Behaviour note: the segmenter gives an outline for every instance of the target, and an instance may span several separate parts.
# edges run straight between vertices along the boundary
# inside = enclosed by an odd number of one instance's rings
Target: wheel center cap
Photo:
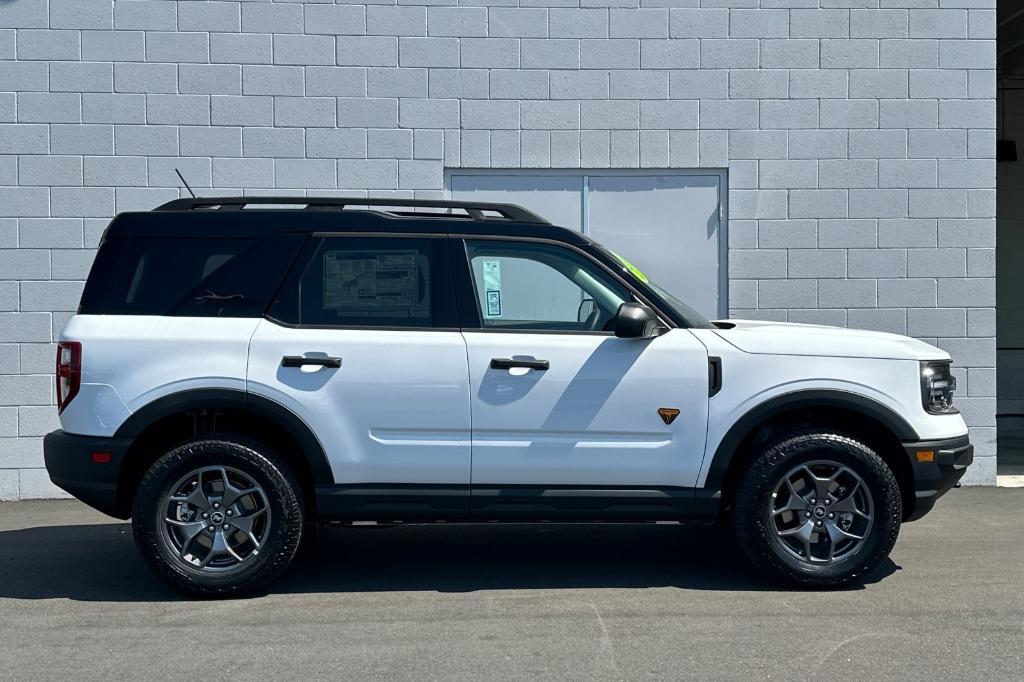
[[[819,505],[814,508],[813,513],[815,517],[820,519],[825,517],[826,511],[824,507]]]
[[[214,524],[219,524],[223,523],[224,519],[224,515],[221,511],[216,511],[211,514],[210,520]]]

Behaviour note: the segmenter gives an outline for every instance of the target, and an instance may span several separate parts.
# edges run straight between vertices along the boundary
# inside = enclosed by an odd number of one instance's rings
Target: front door
[[[268,313],[271,318],[260,322],[250,344],[247,390],[279,402],[300,417],[313,429],[328,457],[336,484],[317,489],[318,512],[325,517],[375,520],[420,518],[427,520],[464,517],[468,510],[470,466],[470,411],[465,342],[459,332],[454,307],[446,238],[338,236],[313,237]]]
[[[473,426],[472,513],[474,518],[677,518],[688,514],[705,444],[708,397],[708,365],[705,347],[688,330],[674,329],[654,339],[618,339],[611,331],[612,319],[620,304],[634,299],[627,285],[584,254],[564,246],[530,240],[470,239],[459,243],[452,257],[467,259],[457,270],[473,281],[457,285],[475,297],[478,327],[463,329],[468,351]]]

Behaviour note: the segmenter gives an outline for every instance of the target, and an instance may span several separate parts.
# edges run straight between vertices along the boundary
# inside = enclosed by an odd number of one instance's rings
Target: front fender
[[[741,442],[760,424],[782,413],[803,408],[822,407],[840,408],[863,416],[881,425],[902,441],[918,440],[919,436],[914,427],[876,392],[852,385],[835,381],[836,385],[823,388],[819,383],[815,387],[795,385],[782,387],[768,397],[760,396],[737,408],[738,418],[727,420],[728,427],[719,429],[713,436],[709,428],[709,437],[698,486],[718,490],[723,486],[729,466]]]

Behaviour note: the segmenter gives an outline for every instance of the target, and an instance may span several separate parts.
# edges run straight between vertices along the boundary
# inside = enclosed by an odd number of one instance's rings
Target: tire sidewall
[[[137,546],[149,565],[163,578],[179,589],[205,595],[228,594],[246,592],[269,583],[289,563],[297,548],[298,539],[295,528],[301,533],[303,519],[299,489],[286,469],[277,464],[277,457],[268,449],[257,444],[226,437],[208,437],[175,447],[158,460],[144,476],[137,493],[133,508],[133,530]],[[266,495],[270,513],[269,531],[260,554],[237,572],[207,573],[186,566],[161,537],[159,525],[164,517],[160,502],[171,486],[191,472],[206,466],[227,466],[243,472],[260,485]]]

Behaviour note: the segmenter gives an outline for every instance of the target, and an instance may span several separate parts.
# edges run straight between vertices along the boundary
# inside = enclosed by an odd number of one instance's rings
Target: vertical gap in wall
[[[586,236],[589,232],[589,176],[585,174],[582,176],[581,195],[581,232]]]
[[[719,319],[726,319],[730,317],[731,311],[729,305],[729,282],[728,261],[729,249],[728,238],[729,234],[727,225],[728,217],[728,188],[729,176],[728,167],[719,172],[718,178],[718,214],[719,246],[718,311]]]

